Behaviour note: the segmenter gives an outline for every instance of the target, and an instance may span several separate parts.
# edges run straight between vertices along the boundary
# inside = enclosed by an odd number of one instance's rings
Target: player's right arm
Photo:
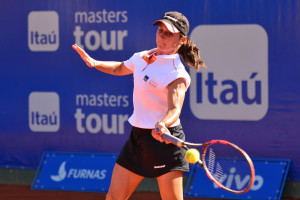
[[[81,48],[76,44],[72,45],[72,46],[77,52],[89,67],[94,68],[95,68],[101,71],[109,74],[121,76],[124,75],[132,74],[133,72],[125,66],[123,62],[111,61],[98,61],[92,58]]]

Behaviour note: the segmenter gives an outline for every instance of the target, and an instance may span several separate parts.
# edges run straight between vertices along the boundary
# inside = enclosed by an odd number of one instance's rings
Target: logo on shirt
[[[154,81],[150,81],[149,84],[150,85],[153,87],[157,87],[157,85]]]
[[[144,79],[145,82],[147,82],[149,78],[146,74],[143,79]]]
[[[149,80],[149,76],[145,75],[143,79],[146,83],[147,82],[149,83],[148,84],[153,87],[157,87],[157,83],[152,80],[148,81],[150,82],[147,81]]]

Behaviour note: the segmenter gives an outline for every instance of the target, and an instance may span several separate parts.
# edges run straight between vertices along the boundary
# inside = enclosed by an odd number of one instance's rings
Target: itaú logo
[[[56,132],[59,130],[60,126],[60,100],[59,95],[55,92],[31,92],[29,96],[29,128],[34,132]]]
[[[59,47],[59,16],[57,12],[55,11],[33,11],[29,13],[28,18],[28,46],[31,51],[57,51]]]
[[[105,179],[107,171],[108,170],[102,169],[103,170],[97,169],[74,168],[70,168],[69,170],[66,169],[66,165],[67,163],[65,160],[64,163],[63,161],[59,167],[58,172],[58,173],[50,176],[51,180],[55,181],[56,182],[60,182],[66,179],[96,179],[100,180]]]
[[[202,25],[197,27],[192,31],[191,36],[193,40],[201,50],[201,56],[209,68],[196,72],[190,70],[191,79],[190,96],[190,108],[195,117],[206,120],[236,120],[257,121],[262,119],[266,114],[268,110],[269,95],[268,84],[268,37],[266,32],[261,26],[252,24],[253,25]]]

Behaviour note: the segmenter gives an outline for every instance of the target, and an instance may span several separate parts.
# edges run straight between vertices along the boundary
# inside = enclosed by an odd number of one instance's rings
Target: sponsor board
[[[185,197],[204,198],[240,199],[270,199],[275,200],[280,199],[290,165],[290,160],[282,159],[253,159],[253,163],[255,168],[255,180],[253,185],[250,191],[244,194],[239,195],[231,193],[221,189],[217,186],[210,180],[202,169],[199,165],[195,165],[190,175],[189,180],[186,186],[185,191]],[[222,179],[222,184],[232,189],[236,190],[243,187],[249,178],[249,174],[237,174],[233,165],[230,174],[224,174],[224,179]]]
[[[79,153],[57,152],[45,152],[41,160],[33,182],[31,188],[34,190],[57,190],[76,191],[103,192],[107,192],[109,187],[113,168],[118,154],[109,154],[87,153]]]

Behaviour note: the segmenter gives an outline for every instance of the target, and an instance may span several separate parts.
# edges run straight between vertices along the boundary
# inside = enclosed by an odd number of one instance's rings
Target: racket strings
[[[212,148],[210,148],[208,154],[208,159],[207,161],[208,165],[208,169],[209,171],[218,182],[220,182],[222,180],[223,176],[223,171],[221,166],[219,162],[216,162],[216,156]],[[216,169],[215,171],[215,167],[216,165]]]
[[[220,182],[221,180],[222,182],[223,175],[223,171],[221,166],[218,162],[217,165],[216,172],[214,176],[216,179],[216,180]]]
[[[208,169],[211,173],[212,172],[214,171],[215,161],[215,154],[212,149],[209,150],[208,161]]]
[[[249,186],[250,182],[250,175],[251,171],[248,163],[246,159],[242,153],[233,147],[225,144],[216,143],[208,146],[205,151],[205,159],[204,161],[207,169],[214,179],[220,184],[229,189],[234,190],[239,190],[237,191],[243,190]]]

